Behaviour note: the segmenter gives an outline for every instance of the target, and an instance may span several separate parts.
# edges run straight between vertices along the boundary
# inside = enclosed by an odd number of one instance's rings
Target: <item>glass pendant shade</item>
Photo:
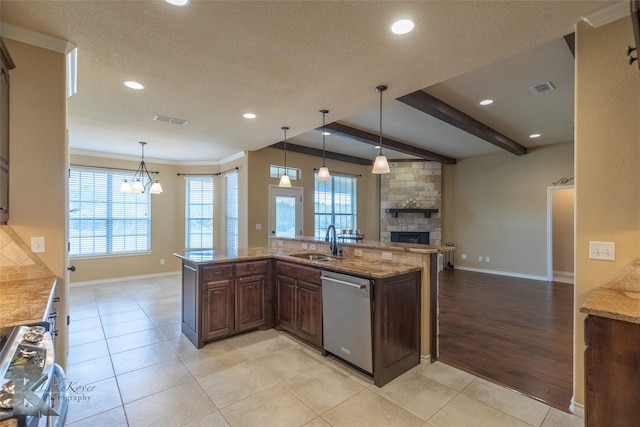
[[[329,169],[326,167],[324,166],[319,169],[317,179],[319,181],[330,181],[331,179],[331,175],[330,177]]]
[[[284,187],[286,188],[291,187],[291,182],[289,176],[287,175],[286,156],[287,151],[286,150],[286,140],[287,138],[286,133],[289,128],[287,127],[282,127],[281,129],[283,130],[284,134],[284,138],[283,142],[284,146],[284,172],[281,176],[279,184],[279,187]]]
[[[280,179],[279,186],[280,187],[287,187],[285,188],[291,187],[291,184],[289,176],[285,174],[283,174]]]
[[[326,118],[326,114],[330,111],[326,110],[319,110],[323,117],[322,136],[323,165],[319,170],[317,178],[318,181],[330,181],[331,179],[329,169],[325,165],[325,137],[327,133],[325,129],[326,124],[325,120]]]
[[[372,173],[375,174],[383,174],[390,173],[390,170],[388,162],[386,156],[385,156],[381,154],[376,157],[373,166]]]
[[[131,191],[131,192],[136,193],[143,193],[144,191],[144,186],[140,180],[136,180],[133,185]]]
[[[162,187],[159,181],[155,181],[151,186],[150,189],[150,193],[153,194],[161,194],[163,191]]]
[[[388,86],[381,85],[376,87],[376,89],[380,94],[379,122],[379,135],[380,141],[379,145],[380,149],[379,155],[375,158],[372,170],[372,174],[383,174],[390,173],[390,168],[386,156],[383,155],[382,150],[383,141],[382,126],[382,92],[386,90]]]
[[[123,192],[131,192],[132,190],[131,184],[126,180],[121,184],[120,191]]]

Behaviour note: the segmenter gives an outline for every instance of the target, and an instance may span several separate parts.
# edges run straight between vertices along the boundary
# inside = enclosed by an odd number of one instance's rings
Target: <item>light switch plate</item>
[[[589,259],[600,260],[615,261],[615,242],[609,242],[589,241]]]
[[[34,253],[41,253],[45,252],[45,238],[43,237],[32,237],[31,240],[31,251]]]
[[[354,250],[354,255],[357,256],[362,256],[363,254],[362,249],[357,248],[355,249]]]
[[[392,253],[390,252],[382,252],[381,257],[383,260],[387,260],[391,261],[392,259]]]

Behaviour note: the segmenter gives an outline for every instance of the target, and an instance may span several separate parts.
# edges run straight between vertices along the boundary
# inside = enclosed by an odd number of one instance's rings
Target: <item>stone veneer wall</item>
[[[428,231],[430,235],[430,245],[441,245],[441,212],[431,215],[431,218],[425,218],[423,213],[400,213],[396,218],[384,211],[388,208],[402,208],[402,203],[410,199],[414,199],[420,208],[433,208],[441,210],[442,172],[441,164],[437,162],[389,162],[391,173],[381,175],[381,203],[380,226],[380,241],[389,243],[392,231]]]

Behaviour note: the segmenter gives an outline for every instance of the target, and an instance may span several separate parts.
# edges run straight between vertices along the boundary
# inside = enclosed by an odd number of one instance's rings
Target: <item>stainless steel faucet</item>
[[[326,232],[325,239],[326,242],[330,242],[329,245],[333,255],[336,256],[338,255],[338,247],[337,243],[336,230],[333,224],[329,225]],[[330,235],[331,229],[332,230],[331,237]]]

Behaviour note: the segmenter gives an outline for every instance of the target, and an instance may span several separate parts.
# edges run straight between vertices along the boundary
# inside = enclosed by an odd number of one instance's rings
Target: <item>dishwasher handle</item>
[[[323,276],[322,279],[324,281],[328,281],[340,284],[357,288],[361,290],[366,289],[366,285],[364,284],[357,284],[341,280],[336,279],[329,277]]]

